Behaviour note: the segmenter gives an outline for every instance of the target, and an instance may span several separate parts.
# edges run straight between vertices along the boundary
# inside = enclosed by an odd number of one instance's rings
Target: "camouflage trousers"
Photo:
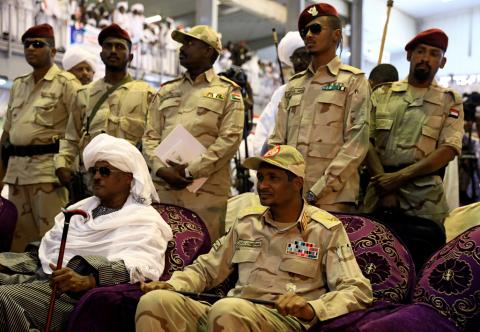
[[[20,185],[9,185],[9,199],[16,206],[18,213],[18,218],[13,238],[11,249],[12,252],[23,252],[27,244],[33,241],[39,241],[43,236],[54,224],[54,218],[67,203],[68,199],[68,194],[65,187],[59,187],[52,183],[40,183],[42,184]]]
[[[212,243],[225,234],[225,216],[228,196],[215,195],[208,193],[192,193],[186,189],[180,190],[167,190],[155,184],[161,203],[172,204],[187,208],[198,214],[205,224],[208,230],[210,237]]]
[[[256,332],[299,331],[305,331],[310,324],[303,324],[293,316],[282,316],[277,310],[242,299],[236,298],[225,298],[216,302],[212,305],[194,300],[180,294],[166,290],[156,290],[143,295],[137,307],[135,320],[136,324],[136,331],[159,331],[169,332],[184,331],[190,332],[199,331],[230,331],[241,332],[252,331]]]

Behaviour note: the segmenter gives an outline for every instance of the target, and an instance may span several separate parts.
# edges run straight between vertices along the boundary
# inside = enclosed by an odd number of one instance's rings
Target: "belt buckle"
[[[52,142],[55,143],[60,139],[60,136],[59,135],[55,135],[53,136],[52,137]]]

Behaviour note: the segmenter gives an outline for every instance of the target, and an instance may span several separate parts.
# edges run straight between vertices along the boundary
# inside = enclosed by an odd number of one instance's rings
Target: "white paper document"
[[[154,152],[159,159],[164,163],[168,165],[167,160],[173,161],[180,164],[188,163],[202,154],[206,151],[206,148],[189,132],[181,125],[177,125],[161,143],[155,148]],[[194,193],[206,182],[207,177],[195,179],[187,188],[190,192]]]

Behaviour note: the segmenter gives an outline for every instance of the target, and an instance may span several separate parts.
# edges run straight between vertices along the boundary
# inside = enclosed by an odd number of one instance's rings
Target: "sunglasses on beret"
[[[98,171],[101,177],[106,177],[110,176],[112,172],[124,172],[120,170],[115,170],[110,168],[106,166],[102,166],[100,167],[90,167],[88,170],[89,173],[93,176],[95,176]]]
[[[313,34],[319,34],[322,30],[322,26],[319,24],[313,24],[304,28],[300,31],[300,34],[302,38],[305,38],[309,31]]]
[[[27,49],[31,46],[32,46],[36,49],[39,49],[49,45],[49,44],[43,41],[35,40],[31,41],[25,41],[24,44],[23,43],[25,49]]]

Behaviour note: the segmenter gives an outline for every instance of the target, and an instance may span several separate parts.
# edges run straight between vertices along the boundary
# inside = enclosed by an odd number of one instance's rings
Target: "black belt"
[[[18,156],[22,157],[38,155],[49,154],[54,154],[59,152],[59,141],[55,141],[57,142],[51,144],[33,145],[8,145],[6,148],[10,156]]]

